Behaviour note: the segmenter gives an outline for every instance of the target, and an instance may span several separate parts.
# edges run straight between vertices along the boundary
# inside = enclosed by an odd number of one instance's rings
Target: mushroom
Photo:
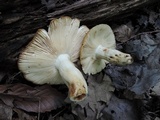
[[[69,90],[69,91],[68,95],[71,101],[80,101],[84,99],[88,93],[87,84],[81,72],[76,68],[74,64],[78,59],[83,39],[85,35],[89,30],[86,26],[81,26],[80,28],[80,21],[77,19],[70,19],[72,18],[65,16],[67,17],[61,17],[58,19],[53,19],[50,23],[48,30],[48,33],[47,31],[43,29],[39,29],[32,40],[20,55],[18,63],[19,68],[22,72],[23,73],[25,78],[30,81],[36,84],[66,84]]]
[[[115,37],[112,30],[108,25],[104,24],[99,24],[101,25],[98,25],[89,30],[89,31],[84,38],[81,48],[80,55],[80,60],[84,73],[89,74],[95,74],[99,72],[103,69],[104,69],[107,63],[111,63],[119,65],[124,65],[131,64],[133,60],[132,61],[132,57],[128,54],[116,50],[116,44]]]

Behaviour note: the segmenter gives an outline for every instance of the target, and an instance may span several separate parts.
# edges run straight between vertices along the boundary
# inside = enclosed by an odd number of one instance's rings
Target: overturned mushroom
[[[48,33],[43,29],[39,29],[35,35],[33,39],[26,48],[21,54],[19,58],[18,64],[19,68],[23,73],[26,79],[34,83],[39,84],[66,84],[69,89],[69,96],[70,100],[74,101],[78,101],[83,100],[88,92],[86,82],[83,76],[79,70],[75,67],[73,62],[76,62],[78,57],[79,57],[80,48],[82,43],[82,41],[85,35],[88,31],[89,29],[85,26],[78,27],[80,26],[80,21],[77,19],[72,19],[69,17],[62,17],[58,19],[53,19],[50,24],[48,29]]]
[[[94,27],[88,32],[83,41],[80,54],[80,59],[84,73],[91,74],[95,74],[99,72],[103,69],[104,69],[107,63],[111,63],[121,65],[131,64],[132,62],[132,57],[128,54],[116,50],[116,44],[115,37],[112,30],[111,29],[108,25],[104,24],[101,24]]]

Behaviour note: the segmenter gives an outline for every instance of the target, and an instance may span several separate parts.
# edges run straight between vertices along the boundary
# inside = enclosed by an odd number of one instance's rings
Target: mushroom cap
[[[105,68],[106,64],[108,61],[103,59],[99,59],[95,58],[95,51],[98,46],[101,45],[107,48],[115,49],[116,45],[115,37],[112,30],[109,25],[104,24],[100,24],[95,26],[91,29],[90,30],[86,35],[84,39],[81,47],[80,56],[80,60],[84,73],[93,74],[95,74],[99,72],[103,69]]]
[[[43,29],[39,29],[35,35],[33,39],[24,50],[20,55],[19,59],[18,64],[19,69],[21,70],[27,80],[31,81],[37,84],[42,84],[46,83],[51,84],[59,84],[64,83],[58,71],[55,66],[55,62],[57,57],[61,54],[68,54],[70,57],[71,62],[76,62],[79,56],[80,49],[82,42],[83,39],[85,35],[88,31],[88,29],[85,25],[80,27],[80,21],[77,19],[72,19],[69,17],[61,17],[58,19],[53,19],[50,23],[48,30],[48,33],[47,31]]]

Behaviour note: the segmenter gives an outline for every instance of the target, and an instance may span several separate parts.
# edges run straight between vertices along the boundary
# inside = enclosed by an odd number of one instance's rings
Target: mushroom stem
[[[68,54],[61,54],[61,56],[60,54],[56,60],[56,67],[58,70],[63,79],[65,84],[66,84],[69,89],[69,96],[70,100],[74,101],[78,101],[83,100],[86,96],[88,92],[87,85],[87,84],[82,74],[74,65],[70,60],[70,58]]]
[[[108,61],[110,63],[121,65],[131,64],[133,61],[132,56],[131,58],[130,54],[127,54],[119,51],[115,49],[112,49],[106,48],[101,45],[100,45],[96,48],[95,53],[96,60],[97,59],[104,59]]]

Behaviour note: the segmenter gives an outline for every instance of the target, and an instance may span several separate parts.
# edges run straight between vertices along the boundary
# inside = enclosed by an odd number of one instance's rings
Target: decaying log
[[[65,15],[79,18],[82,22],[82,24],[86,24],[88,26],[92,26],[104,21],[106,21],[113,20],[115,16],[117,16],[121,14],[128,13],[137,9],[137,8],[141,8],[150,3],[158,2],[158,0],[40,0],[10,0],[4,1],[6,0],[0,0],[0,43],[0,68],[5,67],[5,64],[10,64],[10,62],[5,63],[7,62],[5,61],[16,61],[12,63],[16,64],[17,58],[18,60],[18,55],[20,52],[28,43],[32,38],[37,29],[42,28],[47,28],[47,26],[49,22],[52,18],[61,16],[65,16]]]
[[[47,17],[50,18],[57,16],[66,15],[70,15],[81,19],[81,21],[87,23],[85,24],[89,24],[93,23],[93,25],[97,23],[97,22],[101,22],[105,20],[111,20],[112,18],[121,14],[128,13],[146,5],[150,3],[156,2],[156,0],[83,0],[79,1],[74,3],[75,4],[69,5],[67,6],[62,9],[51,12],[47,14]]]

